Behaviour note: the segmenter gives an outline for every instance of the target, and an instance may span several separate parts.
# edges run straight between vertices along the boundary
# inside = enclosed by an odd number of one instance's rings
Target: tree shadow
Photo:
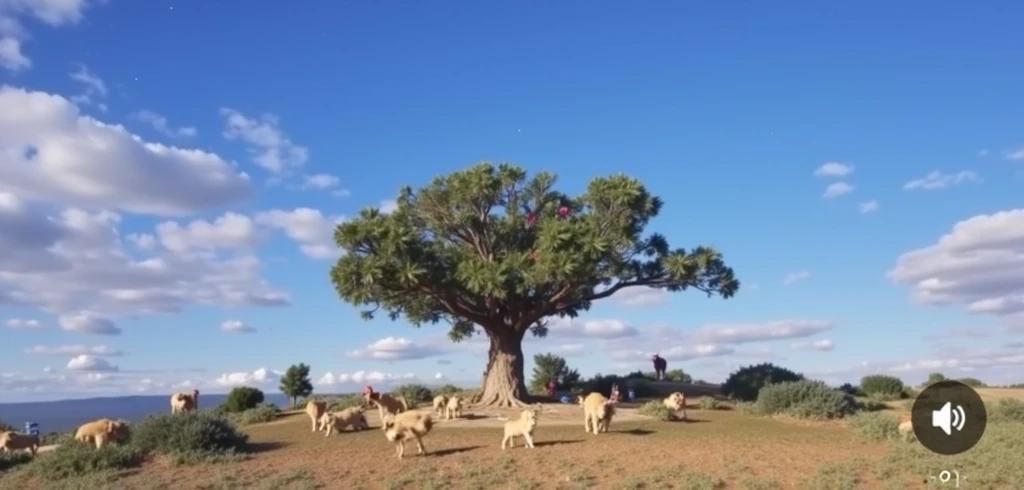
[[[429,455],[438,456],[444,456],[462,453],[471,451],[477,449],[481,448],[482,446],[475,445],[473,446],[469,446],[454,448],[443,449],[430,451]]]
[[[545,441],[535,441],[534,444],[536,447],[555,446],[570,444],[574,444],[584,442],[580,439],[576,439],[574,440],[567,440]]]
[[[672,422],[685,423],[705,423],[710,422],[710,420],[700,419],[687,418],[685,419],[677,419]]]
[[[477,420],[482,419],[489,418],[488,416],[479,414],[471,413],[466,413],[462,415],[461,419],[470,420]]]
[[[629,435],[638,436],[646,436],[654,433],[655,431],[639,428],[636,428],[624,431],[619,431],[620,433]]]
[[[265,441],[261,442],[247,443],[240,452],[248,454],[257,454],[272,451],[286,447],[291,444],[278,441]]]

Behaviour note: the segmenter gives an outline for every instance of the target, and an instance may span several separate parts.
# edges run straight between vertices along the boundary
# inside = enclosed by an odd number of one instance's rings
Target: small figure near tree
[[[558,385],[557,381],[555,379],[551,379],[548,383],[547,389],[547,393],[549,397],[553,397],[555,396]]]
[[[655,354],[652,358],[653,363],[657,380],[661,381],[665,379],[665,375],[667,367],[667,361],[658,354]]]
[[[556,175],[543,171],[530,178],[522,167],[484,163],[437,179],[421,189],[402,188],[395,211],[387,215],[376,208],[366,208],[355,218],[338,225],[334,237],[343,253],[329,274],[336,291],[344,301],[369,308],[362,313],[366,320],[382,309],[393,320],[404,317],[415,326],[445,322],[451,326],[448,335],[455,343],[482,332],[491,342],[479,406],[524,406],[528,400],[522,345],[525,335],[546,336],[549,317],[576,317],[597,302],[627,288],[648,287],[675,292],[693,290],[730,299],[741,285],[718,251],[708,247],[671,248],[664,235],[644,232],[649,222],[658,216],[664,202],[649,192],[640,181],[621,174],[593,179],[582,194],[572,197],[555,190]]]
[[[310,379],[310,366],[300,362],[299,364],[290,366],[280,380],[280,384],[279,388],[282,393],[291,398],[293,408],[297,407],[297,401],[299,397],[305,398],[310,396],[313,392],[313,386]]]
[[[559,388],[566,389],[578,383],[580,379],[579,373],[575,369],[570,369],[564,357],[549,353],[543,353],[534,355],[534,366],[533,373],[530,383],[530,390],[536,393],[545,393],[552,397]]]

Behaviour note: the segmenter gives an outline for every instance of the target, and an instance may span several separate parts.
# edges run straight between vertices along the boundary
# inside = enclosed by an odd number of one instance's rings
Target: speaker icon
[[[940,428],[948,435],[952,435],[952,428],[959,432],[963,429],[966,417],[964,409],[960,404],[953,407],[951,402],[946,402],[941,409],[932,411],[932,427]]]

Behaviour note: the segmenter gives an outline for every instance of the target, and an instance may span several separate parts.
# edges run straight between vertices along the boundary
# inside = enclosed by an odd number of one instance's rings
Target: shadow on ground
[[[253,442],[246,444],[242,452],[250,454],[259,454],[284,448],[292,444],[279,441],[264,441],[262,442]]]

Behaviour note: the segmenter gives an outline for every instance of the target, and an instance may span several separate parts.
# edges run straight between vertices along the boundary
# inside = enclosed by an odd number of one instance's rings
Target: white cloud
[[[97,315],[91,312],[80,312],[80,313],[61,315],[58,320],[61,328],[67,331],[90,334],[103,335],[121,335],[122,329],[109,319]]]
[[[83,17],[84,10],[93,3],[88,0],[39,0],[35,1],[17,0],[1,0],[0,5],[0,66],[12,72],[16,72],[30,68],[33,62],[23,53],[23,43],[30,38],[21,21],[21,17],[31,17],[54,28],[79,22]]]
[[[793,344],[793,348],[821,351],[830,351],[834,350],[834,343],[828,339],[823,339],[807,342],[800,342]]]
[[[608,339],[615,339],[638,336],[639,332],[636,328],[618,320],[591,320],[583,321],[578,319],[560,318],[554,318],[549,321],[548,327],[550,335],[566,337],[578,337]]]
[[[342,222],[344,218],[339,216],[331,217],[324,216],[319,210],[308,208],[297,208],[291,211],[279,210],[274,210],[258,213],[255,218],[257,223],[284,231],[287,236],[300,244],[300,250],[309,257],[319,259],[330,259],[337,258],[341,253],[334,240],[334,232],[337,225]]]
[[[420,344],[404,338],[388,336],[373,343],[362,349],[353,350],[346,353],[347,357],[359,359],[380,360],[388,361],[420,359],[443,354],[448,352],[432,345]]]
[[[738,344],[780,340],[806,337],[834,329],[835,323],[828,321],[806,320],[785,320],[758,324],[743,324],[705,325],[695,331],[693,337],[696,342],[708,344]]]
[[[666,304],[669,300],[670,293],[663,289],[644,287],[632,287],[617,291],[610,299],[625,306],[636,307],[642,307]]]
[[[902,254],[897,260],[896,266],[886,274],[895,283],[910,286],[913,300],[920,303],[932,305],[965,305],[970,313],[1005,315],[1024,312],[1024,209],[1014,209],[973,217],[959,222],[935,244]]]
[[[575,343],[573,344],[564,344],[555,346],[550,349],[551,352],[558,355],[567,357],[584,355],[587,351],[585,344]]]
[[[166,118],[160,114],[149,110],[142,110],[135,113],[131,116],[134,119],[148,124],[159,133],[166,136],[174,138],[188,138],[197,136],[198,132],[195,127],[185,126],[176,128],[172,128]]]
[[[854,166],[838,162],[826,162],[815,170],[814,175],[818,177],[829,177],[840,178],[848,176],[854,172]]]
[[[119,125],[109,125],[82,114],[74,104],[59,95],[4,86],[0,90],[0,191],[13,191],[23,198],[46,201],[56,204],[115,209],[137,213],[175,216],[240,202],[252,196],[252,186],[247,175],[240,173],[217,155],[199,150],[172,147],[146,142]]]
[[[90,355],[82,354],[74,357],[67,363],[67,369],[75,371],[96,372],[116,372],[119,370],[117,366],[111,364],[103,358]]]
[[[926,175],[925,177],[907,182],[903,187],[904,190],[940,190],[970,182],[978,182],[981,180],[974,171],[962,171],[956,174],[943,174],[938,171],[933,171]]]
[[[308,159],[308,148],[295,144],[279,127],[279,122],[276,116],[267,114],[258,119],[250,118],[235,109],[223,108],[219,111],[225,120],[225,129],[222,135],[229,140],[239,140],[247,144],[249,152],[257,165],[275,174],[281,174],[304,165]]]
[[[859,204],[859,210],[862,214],[866,214],[876,212],[879,208],[879,203],[875,200],[867,201]]]
[[[212,250],[217,248],[234,249],[241,249],[254,247],[258,243],[259,239],[255,223],[247,216],[232,212],[228,212],[211,223],[203,220],[195,220],[182,227],[178,222],[170,221],[164,222],[156,225],[156,234],[159,241],[167,250],[180,253],[196,250]]]
[[[37,345],[27,349],[25,349],[25,353],[30,355],[47,356],[73,357],[82,356],[109,357],[119,357],[124,355],[124,352],[118,349],[103,345],[92,346],[80,345],[67,345],[49,346]]]
[[[1008,160],[1015,161],[1020,161],[1024,160],[1024,147],[1022,147],[1013,150],[1009,150],[1004,153],[1004,157]]]
[[[853,191],[854,186],[850,185],[845,182],[835,182],[837,183],[830,184],[822,195],[823,198],[828,199],[836,198],[849,193]]]
[[[336,197],[347,197],[351,194],[349,190],[345,189],[340,186],[340,178],[331,174],[321,173],[320,174],[304,175],[304,182],[300,188],[305,189],[331,190],[331,194]]]
[[[397,210],[398,206],[397,201],[393,200],[382,200],[380,202],[379,209],[381,213],[386,214],[390,214]]]
[[[416,376],[410,373],[402,374],[387,373],[378,371],[369,371],[361,370],[351,373],[343,373],[335,374],[331,372],[325,373],[322,377],[317,380],[316,385],[324,387],[332,387],[342,385],[358,385],[369,384],[376,385],[375,389],[382,391],[382,387],[395,385],[416,380]]]
[[[215,384],[223,387],[250,386],[271,386],[275,387],[283,372],[264,368],[260,368],[250,372],[235,372],[222,374],[215,380]]]
[[[5,325],[9,328],[19,330],[34,330],[41,329],[43,326],[40,321],[33,319],[21,319],[13,318],[6,321]]]
[[[631,363],[650,362],[651,357],[656,354],[669,361],[683,362],[700,358],[718,357],[731,355],[737,353],[732,346],[720,344],[695,344],[697,345],[676,346],[643,350],[614,350],[610,352],[611,358],[624,363]]]
[[[806,270],[801,270],[796,272],[792,272],[785,275],[782,282],[785,285],[793,285],[798,283],[803,282],[810,278],[810,273]]]
[[[108,91],[107,87],[103,80],[93,73],[84,65],[79,64],[77,69],[69,74],[72,80],[79,82],[84,85],[85,91],[78,95],[70,97],[73,102],[80,105],[91,105],[104,112],[108,110],[107,106],[102,100],[106,98]]]
[[[231,333],[256,333],[257,329],[246,324],[239,320],[228,320],[221,323],[221,330]]]

